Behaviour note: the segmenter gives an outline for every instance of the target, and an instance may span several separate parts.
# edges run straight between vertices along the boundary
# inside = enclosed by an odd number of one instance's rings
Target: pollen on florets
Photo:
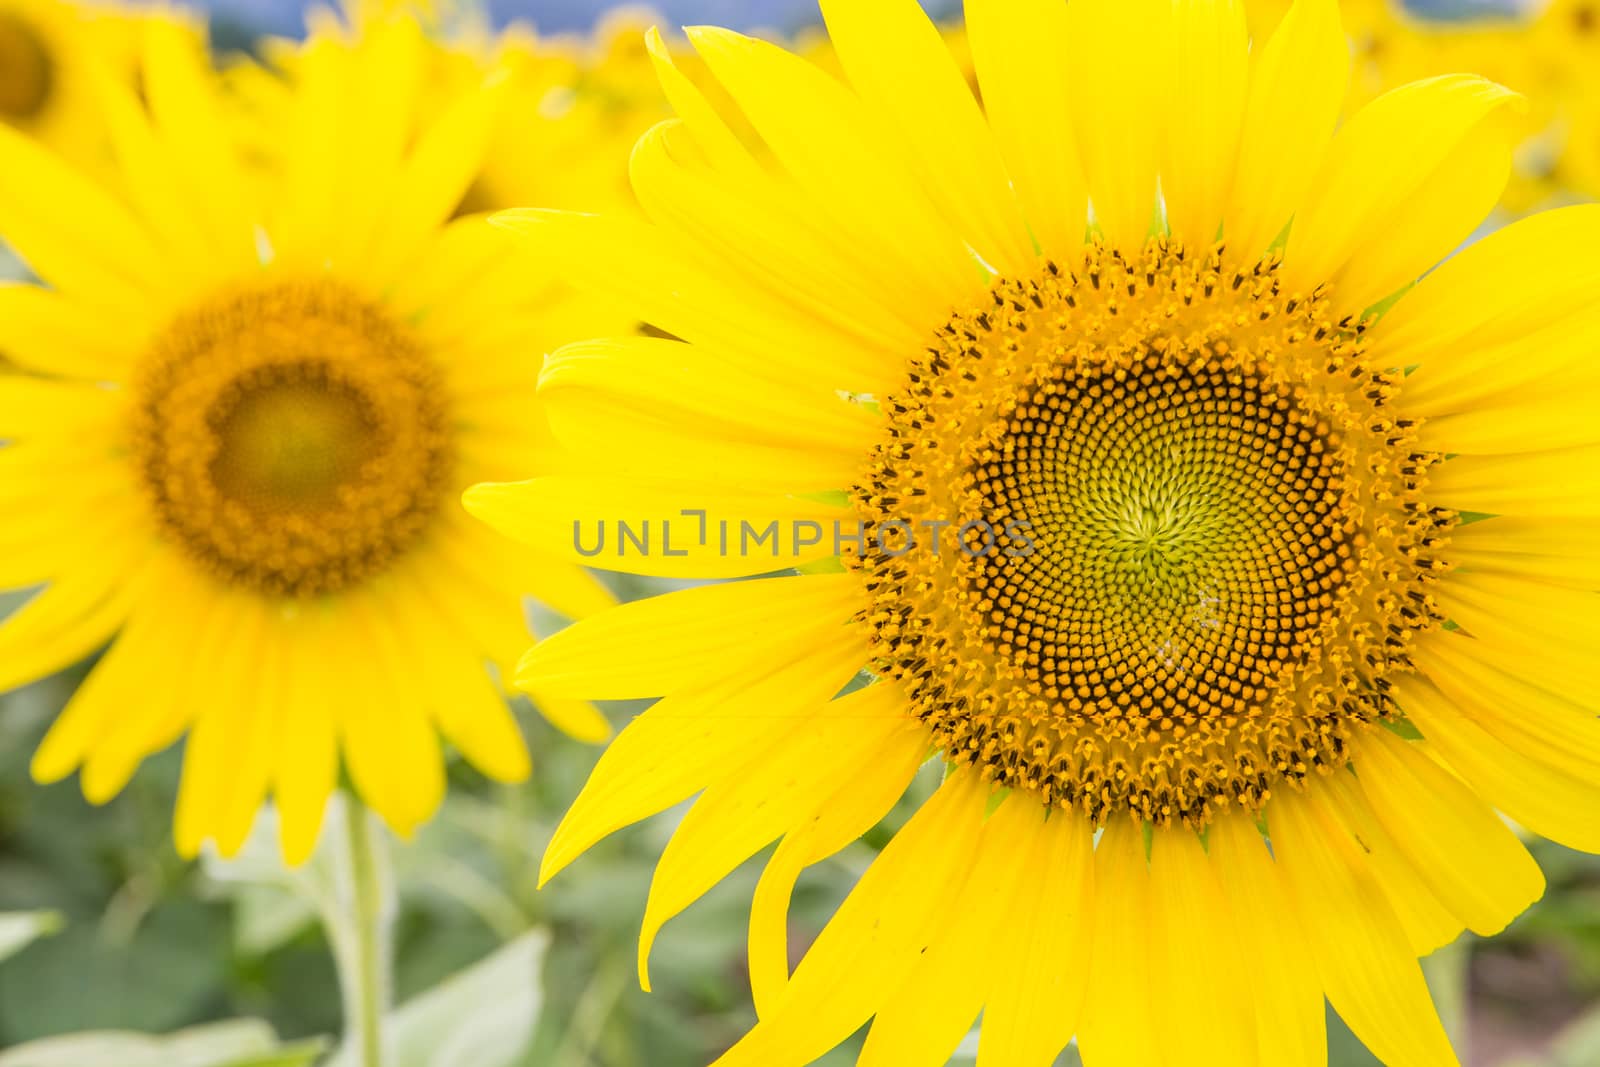
[[[1368,365],[1358,321],[1331,319],[1326,294],[1283,292],[1275,259],[1236,268],[1220,246],[1196,257],[1163,240],[1133,259],[1094,245],[1069,269],[1050,264],[1037,277],[996,281],[986,306],[955,314],[909,369],[904,388],[884,400],[888,427],[854,496],[864,522],[979,519],[987,529],[1026,530],[1027,551],[863,554],[849,560],[866,582],[876,671],[900,681],[941,747],[1003,787],[1031,790],[1047,804],[1076,807],[1098,820],[1123,811],[1143,820],[1200,826],[1227,804],[1257,810],[1277,787],[1342,765],[1353,728],[1392,715],[1388,676],[1407,667],[1412,636],[1439,620],[1428,591],[1455,515],[1426,506],[1423,490],[1433,457],[1417,449],[1416,428],[1390,414],[1397,373]]]

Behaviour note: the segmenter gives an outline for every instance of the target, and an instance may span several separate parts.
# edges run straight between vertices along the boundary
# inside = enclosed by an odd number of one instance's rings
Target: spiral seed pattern
[[[1415,428],[1388,415],[1395,375],[1367,365],[1357,321],[1329,321],[1327,295],[1283,293],[1275,260],[1232,269],[1223,248],[1195,258],[1168,242],[1153,242],[1136,261],[1093,246],[1072,272],[1052,265],[1037,279],[997,281],[990,306],[955,315],[909,372],[906,388],[884,401],[889,429],[855,495],[864,521],[982,518],[993,529],[1027,529],[1028,551],[860,556],[850,560],[866,581],[877,671],[900,682],[950,758],[978,765],[990,779],[1102,819],[1116,813],[1201,827],[1222,805],[1258,809],[1279,785],[1343,765],[1351,727],[1391,715],[1387,676],[1407,667],[1414,633],[1439,621],[1428,592],[1454,515],[1424,504],[1428,456],[1415,448]]]

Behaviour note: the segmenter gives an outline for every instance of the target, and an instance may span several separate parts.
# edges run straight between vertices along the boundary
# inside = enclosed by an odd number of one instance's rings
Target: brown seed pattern
[[[1038,278],[995,282],[991,306],[956,314],[909,370],[906,387],[883,401],[889,427],[855,496],[864,522],[983,519],[991,528],[1027,531],[995,553],[871,553],[850,560],[866,582],[877,671],[900,682],[950,758],[977,765],[993,781],[1103,819],[1121,810],[1141,819],[1201,826],[1223,805],[1258,809],[1279,785],[1343,765],[1351,728],[1394,715],[1387,677],[1406,668],[1414,633],[1439,621],[1428,592],[1454,515],[1425,505],[1425,475],[1434,458],[1416,450],[1415,428],[1389,413],[1397,373],[1368,365],[1359,322],[1330,320],[1326,293],[1284,293],[1274,259],[1234,268],[1221,247],[1199,257],[1159,240],[1133,260],[1096,246],[1070,272],[1051,264]]]

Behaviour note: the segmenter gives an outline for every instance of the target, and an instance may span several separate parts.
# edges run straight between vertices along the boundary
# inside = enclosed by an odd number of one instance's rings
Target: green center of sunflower
[[[141,372],[133,443],[160,526],[194,559],[230,583],[275,595],[309,596],[341,590],[386,568],[421,536],[445,500],[451,467],[450,437],[437,372],[413,336],[377,306],[333,282],[279,283],[227,294],[182,315],[159,336]]]
[[[21,121],[37,117],[44,109],[50,98],[55,76],[54,63],[49,48],[37,28],[12,13],[0,13],[0,120]]]
[[[952,758],[976,764],[994,781],[1101,818],[1123,810],[1149,820],[1203,825],[1221,805],[1258,808],[1280,782],[1341,765],[1353,725],[1391,715],[1387,675],[1405,668],[1412,634],[1437,620],[1426,589],[1453,516],[1428,509],[1420,499],[1430,458],[1415,452],[1413,431],[1386,411],[1394,380],[1363,360],[1359,324],[1329,321],[1325,299],[1281,293],[1273,261],[1227,271],[1221,251],[1199,259],[1157,242],[1135,261],[1092,247],[1077,271],[996,283],[991,306],[954,316],[887,405],[890,427],[856,499],[867,524],[948,522],[961,531],[960,550],[868,554],[852,561],[867,579],[878,670],[904,683],[918,712]]]

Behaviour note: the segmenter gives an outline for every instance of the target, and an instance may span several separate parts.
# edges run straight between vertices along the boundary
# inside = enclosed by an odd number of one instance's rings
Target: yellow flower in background
[[[1347,110],[1353,111],[1387,90],[1415,80],[1469,69],[1518,91],[1529,101],[1526,133],[1501,205],[1513,215],[1573,199],[1600,199],[1600,10],[1589,0],[1558,0],[1500,12],[1481,10],[1467,16],[1439,20],[1410,12],[1396,0],[1348,0],[1341,6],[1355,55]],[[1285,0],[1248,0],[1251,23],[1259,31],[1271,30],[1288,6]]]
[[[0,130],[0,232],[46,283],[0,288],[0,346],[23,371],[0,377],[0,486],[7,508],[0,587],[44,589],[0,626],[0,690],[38,679],[111,644],[35,754],[34,775],[50,782],[81,768],[85,795],[99,802],[120,791],[142,759],[188,734],[174,834],[186,856],[210,838],[231,855],[267,795],[276,799],[288,858],[308,855],[342,762],[359,794],[401,833],[428,819],[444,793],[441,736],[490,777],[517,781],[529,772],[525,743],[485,664],[508,669],[527,641],[519,600],[527,592],[575,618],[612,600],[581,568],[533,560],[464,515],[457,501],[465,485],[554,467],[535,388],[542,355],[572,324],[608,314],[565,296],[556,279],[478,217],[448,221],[477,170],[505,95],[491,85],[463,88],[422,125],[414,117],[428,95],[427,47],[415,22],[393,18],[354,42],[323,32],[307,41],[282,127],[282,168],[263,182],[235,151],[204,53],[171,25],[154,25],[145,40],[143,98],[113,85],[103,97],[118,149],[117,195],[16,133]],[[590,706],[552,698],[540,710],[577,737],[601,739],[608,727]]]
[[[1324,1063],[1323,996],[1386,1064],[1456,1064],[1416,960],[1468,930],[1493,935],[1543,892],[1541,872],[1496,809],[1557,842],[1600,851],[1600,728],[1595,660],[1600,431],[1594,419],[1598,208],[1569,208],[1512,225],[1445,261],[1497,202],[1516,140],[1516,96],[1469,74],[1435,78],[1384,94],[1340,126],[1351,55],[1333,0],[1304,0],[1253,46],[1236,2],[968,0],[967,25],[985,111],[916,3],[823,0],[848,87],[780,48],[716,28],[690,31],[693,45],[777,162],[769,168],[653,42],[676,114],[636,147],[632,179],[649,222],[529,210],[501,217],[570,275],[682,341],[620,336],[571,346],[547,360],[540,391],[558,436],[606,472],[472,489],[468,509],[539,549],[621,571],[681,578],[749,578],[660,596],[592,616],[533,649],[518,682],[577,699],[663,698],[618,735],[548,846],[542,876],[550,878],[605,835],[698,794],[659,860],[644,919],[640,970],[662,925],[775,840],[752,905],[749,964],[759,1023],[718,1065],[808,1064],[871,1020],[862,1065],[942,1064],[981,1011],[981,1067],[1044,1067],[1075,1034],[1087,1067]],[[796,877],[879,823],[932,751],[946,762],[946,780],[875,860],[791,976],[784,940]]]
[[[476,211],[537,204],[589,211],[628,210],[633,204],[626,171],[629,151],[640,135],[670,114],[641,41],[649,16],[621,10],[602,19],[591,36],[541,36],[519,25],[493,37],[480,29],[445,37],[440,59],[455,80],[479,77],[485,65],[506,70],[508,102],[468,202]]]
[[[185,16],[156,7],[142,9],[54,0],[0,0],[0,123],[34,137],[72,161],[86,167],[102,167],[109,158],[108,131],[94,92],[91,71],[97,66],[131,85],[136,73],[137,40],[143,23],[152,20],[180,23],[193,33]]]
[[[454,98],[492,76],[503,99],[478,170],[458,206],[458,213],[475,213],[533,203],[579,210],[629,210],[633,203],[627,175],[630,148],[645,131],[671,114],[641,41],[650,16],[624,8],[603,18],[592,35],[543,36],[520,23],[498,33],[459,12],[445,12],[428,37],[427,79],[441,91],[421,99],[413,119],[425,123]],[[250,62],[231,65],[224,73],[241,135],[271,172],[271,159],[283,150],[275,132],[288,102],[302,56],[294,42],[273,39],[265,44],[269,67]],[[364,27],[384,15],[357,4],[347,32],[331,12],[314,12],[309,22],[320,32],[362,34]]]

